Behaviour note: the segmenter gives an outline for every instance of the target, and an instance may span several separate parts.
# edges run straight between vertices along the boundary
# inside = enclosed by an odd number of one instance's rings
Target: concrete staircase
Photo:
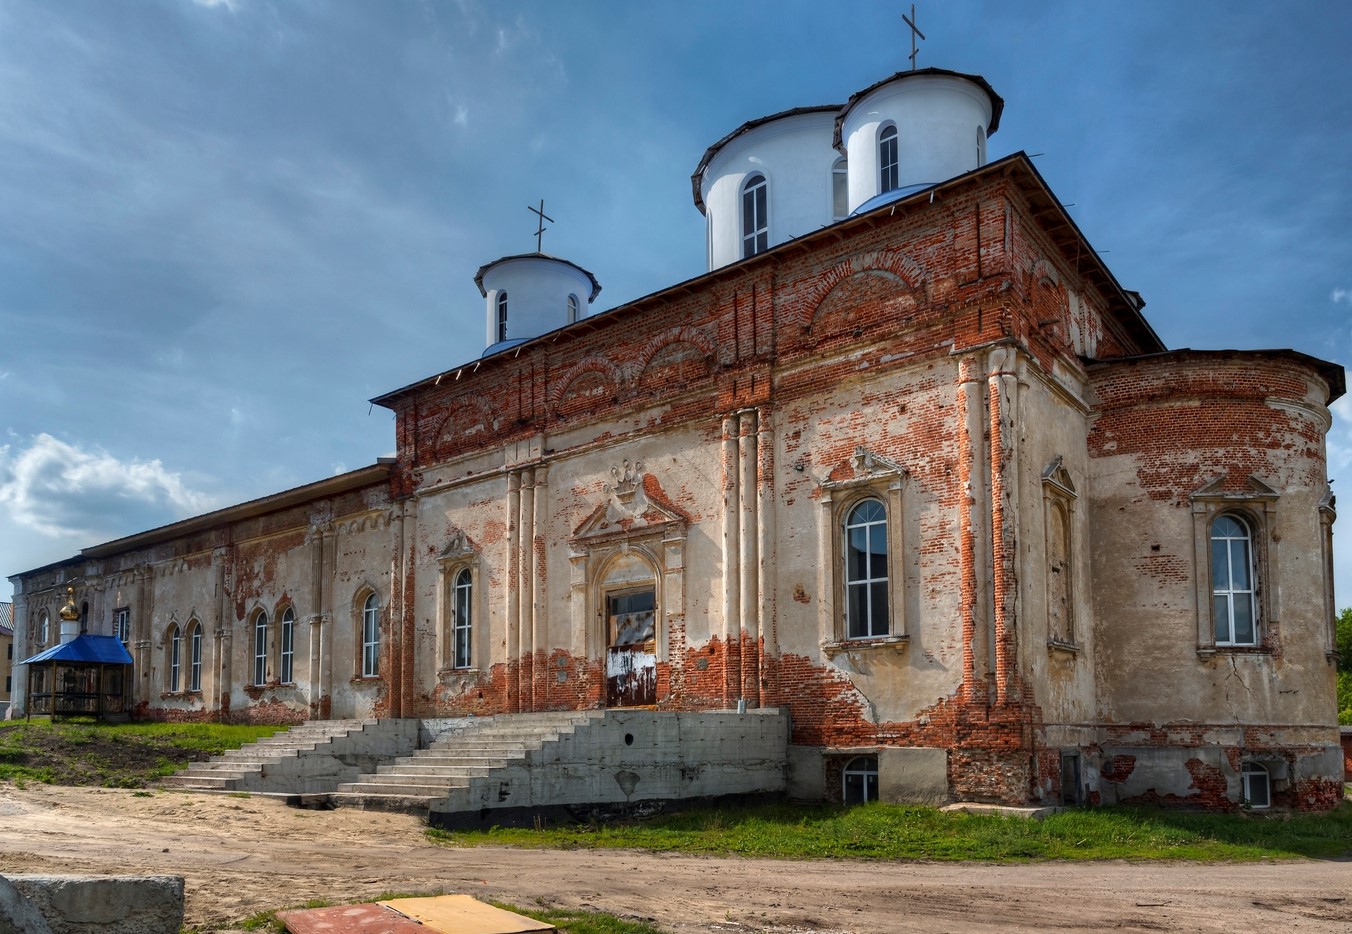
[[[500,715],[459,722],[455,727],[437,737],[427,747],[377,766],[374,771],[338,785],[328,801],[335,806],[425,810],[435,800],[446,799],[455,789],[467,789],[473,781],[511,767],[528,767],[533,756],[549,745],[605,717],[605,711],[568,711]]]
[[[417,720],[348,720],[309,721],[206,761],[193,763],[185,770],[162,779],[163,787],[199,790],[297,794],[326,792],[387,760],[417,749],[419,731]]]

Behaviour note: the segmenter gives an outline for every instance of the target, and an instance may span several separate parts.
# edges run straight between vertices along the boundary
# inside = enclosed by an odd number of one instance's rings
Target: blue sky
[[[534,248],[532,205],[542,198],[556,222],[543,246],[592,270],[605,287],[594,308],[609,308],[704,271],[703,220],[691,202],[689,176],[707,145],[747,119],[796,106],[836,102],[905,66],[909,46],[897,2],[461,2],[256,0],[0,0],[0,601],[10,596],[5,576],[67,557],[92,544],[364,465],[393,450],[393,418],[367,399],[474,357],[482,349],[483,303],[471,279],[482,262]],[[920,3],[921,64],[983,74],[1008,103],[990,158],[1025,149],[1125,286],[1143,292],[1150,321],[1170,347],[1289,347],[1344,363],[1352,354],[1352,3],[988,2]],[[1343,400],[1329,444],[1330,473],[1352,491],[1352,403]],[[1340,605],[1352,602],[1352,518],[1337,534]]]

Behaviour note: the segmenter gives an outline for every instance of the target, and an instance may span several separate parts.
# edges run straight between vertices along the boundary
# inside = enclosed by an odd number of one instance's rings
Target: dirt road
[[[232,923],[254,912],[304,903],[307,899],[354,900],[392,892],[455,891],[518,904],[589,906],[652,921],[674,934],[741,932],[845,934],[1059,931],[1237,932],[1277,929],[1303,932],[1352,931],[1352,862],[1291,862],[1225,865],[1098,863],[1047,863],[1013,866],[822,861],[796,862],[645,854],[625,851],[538,851],[497,848],[450,849],[426,843],[415,817],[370,812],[293,810],[274,800],[168,792],[138,797],[130,791],[35,785],[19,790],[0,783],[0,872],[175,873],[187,877],[187,923],[205,932],[233,932]]]

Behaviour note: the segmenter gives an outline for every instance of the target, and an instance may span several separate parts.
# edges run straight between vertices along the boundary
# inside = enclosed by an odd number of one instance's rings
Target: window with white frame
[[[831,178],[832,186],[832,221],[838,221],[847,217],[849,212],[848,181],[848,170],[846,158],[842,157],[836,160],[832,168]]]
[[[844,571],[846,594],[846,634],[848,639],[865,639],[886,636],[890,633],[888,519],[885,505],[878,499],[868,498],[853,506],[847,514],[844,529]]]
[[[266,685],[268,680],[269,628],[269,621],[265,611],[259,610],[255,617],[253,631],[254,635],[253,646],[253,685],[258,686]]]
[[[1239,515],[1223,514],[1212,521],[1210,539],[1213,612],[1216,646],[1250,646],[1258,643],[1254,566],[1252,552],[1252,537],[1248,524]]]
[[[878,139],[879,171],[879,194],[888,193],[900,187],[899,178],[899,156],[897,127],[891,123],[881,129]]]
[[[748,178],[742,187],[742,223],[743,257],[750,257],[768,249],[768,183],[764,175],[757,173]]]
[[[876,756],[857,756],[849,761],[842,771],[842,800],[847,805],[863,804],[878,800],[878,765]]]
[[[1197,651],[1203,655],[1219,652],[1280,651],[1280,539],[1271,531],[1281,527],[1281,494],[1252,475],[1241,490],[1222,474],[1191,495],[1194,536],[1194,575],[1197,615]]]
[[[116,638],[126,647],[130,639],[130,611],[128,607],[123,607],[114,610],[113,627],[113,631]]]
[[[283,612],[280,622],[279,641],[279,681],[284,684],[294,683],[294,645],[295,613],[293,608],[289,606]]]
[[[203,635],[201,623],[194,620],[189,623],[189,643],[190,661],[188,684],[188,691],[193,692],[201,692],[201,686]]]
[[[508,297],[507,292],[504,290],[498,293],[496,304],[496,309],[497,341],[501,342],[507,340],[507,327]]]
[[[166,639],[167,667],[166,687],[169,692],[176,693],[180,690],[182,637],[181,632],[177,624],[170,624]]]
[[[987,142],[987,138],[986,131],[984,126],[978,125],[976,129],[976,166],[979,168],[986,164]]]
[[[905,542],[902,518],[903,495],[907,480],[906,469],[891,459],[859,446],[850,461],[853,476],[841,475],[821,483],[818,566],[820,592],[819,619],[821,643],[828,653],[877,645],[905,644],[907,637],[904,612]]]
[[[1241,768],[1243,803],[1246,807],[1256,809],[1265,809],[1271,807],[1271,776],[1267,769],[1258,762],[1245,762]]]
[[[361,614],[362,647],[361,662],[361,676],[365,678],[378,677],[379,649],[379,605],[375,593],[370,593],[363,603]]]
[[[574,294],[569,294],[567,301],[567,322],[571,324],[579,320],[580,314],[580,302],[578,296]]]
[[[50,640],[50,629],[51,631],[50,617],[46,610],[42,610],[38,619],[37,636],[39,645],[46,646]]]
[[[472,576],[469,568],[461,568],[455,577],[453,587],[452,652],[452,667],[460,669],[472,667],[472,619],[473,589]]]

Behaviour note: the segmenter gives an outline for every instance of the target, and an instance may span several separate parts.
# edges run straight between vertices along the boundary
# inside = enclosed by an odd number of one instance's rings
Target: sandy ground
[[[186,876],[187,924],[202,931],[233,932],[232,923],[258,911],[297,905],[309,899],[357,900],[391,892],[463,892],[520,905],[591,906],[624,916],[648,919],[674,934],[721,932],[872,934],[891,932],[1149,931],[1153,932],[1352,931],[1352,861],[1206,865],[1175,863],[1046,863],[1012,866],[834,861],[793,862],[648,854],[625,851],[538,851],[491,847],[447,848],[426,843],[416,817],[351,810],[305,812],[270,799],[170,792],[138,797],[130,791],[29,784],[24,790],[0,784],[0,873],[172,873]]]

